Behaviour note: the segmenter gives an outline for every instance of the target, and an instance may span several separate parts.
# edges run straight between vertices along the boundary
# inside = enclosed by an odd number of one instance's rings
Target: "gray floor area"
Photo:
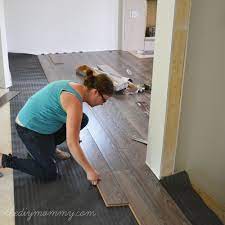
[[[86,225],[90,224],[99,225],[112,225],[116,224],[125,225],[136,225],[137,223],[130,209],[126,207],[106,208],[104,203],[97,189],[93,187],[91,187],[82,168],[72,159],[65,162],[58,162],[60,170],[62,175],[60,180],[48,183],[43,183],[35,179],[30,176],[18,171],[14,171],[14,186],[15,208],[16,213],[20,213],[15,217],[16,221],[16,225],[22,225],[26,224],[33,225],[51,224],[58,225],[67,224]],[[13,85],[12,90],[22,92],[18,96],[11,101],[12,140],[13,154],[22,157],[26,157],[26,151],[25,147],[21,142],[15,130],[14,121],[19,110],[30,96],[47,84],[47,80],[39,62],[37,56],[21,54],[9,54],[10,71],[12,75]],[[75,216],[83,210],[86,216]],[[65,144],[61,147],[67,150]]]

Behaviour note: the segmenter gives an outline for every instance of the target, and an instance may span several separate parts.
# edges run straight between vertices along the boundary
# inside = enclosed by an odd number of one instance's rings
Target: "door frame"
[[[125,32],[126,28],[126,14],[128,10],[127,9],[127,2],[130,0],[121,0],[123,1],[119,1],[119,33],[118,31],[119,36],[118,41],[119,39],[119,49],[123,50],[124,51],[129,51],[129,49],[127,47],[125,36],[126,36]],[[143,0],[141,1],[145,1],[145,16],[146,18],[144,26],[145,28],[147,24],[147,0]],[[145,30],[143,33],[143,45],[144,47]]]
[[[153,66],[152,90],[150,108],[149,132],[147,154],[146,159],[146,163],[159,179],[174,173],[176,153],[179,130],[179,126],[181,107],[184,76],[189,28],[191,5],[191,0],[163,0],[158,0],[157,7],[156,35],[155,56]]]

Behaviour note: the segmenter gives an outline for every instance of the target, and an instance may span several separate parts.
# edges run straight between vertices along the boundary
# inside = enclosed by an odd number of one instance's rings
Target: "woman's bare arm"
[[[66,130],[66,136],[67,144],[72,155],[76,161],[80,164],[87,174],[87,178],[94,184],[96,184],[99,179],[99,175],[92,166],[87,159],[79,143],[79,135],[83,112],[82,111],[82,106],[78,99],[74,96],[68,93],[63,93],[61,97],[61,101],[63,107],[67,113]]]

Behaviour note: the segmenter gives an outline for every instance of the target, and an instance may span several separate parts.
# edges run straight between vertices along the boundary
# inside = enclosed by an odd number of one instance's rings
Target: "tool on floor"
[[[135,136],[133,136],[129,137],[133,140],[146,145],[149,143],[145,140],[140,138],[139,138]]]

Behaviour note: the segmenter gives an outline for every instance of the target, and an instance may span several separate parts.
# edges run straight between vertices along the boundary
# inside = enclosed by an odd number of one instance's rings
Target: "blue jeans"
[[[66,127],[65,123],[56,133],[45,135],[46,134],[41,134],[16,124],[16,129],[19,136],[23,142],[32,157],[31,159],[27,159],[19,158],[10,154],[8,155],[3,154],[2,163],[3,167],[6,167],[18,170],[39,178],[43,180],[55,180],[58,175],[58,171],[54,157],[56,146],[62,143],[66,140]],[[89,119],[88,119],[87,115],[83,113],[83,116],[81,126],[82,130],[87,124]]]

